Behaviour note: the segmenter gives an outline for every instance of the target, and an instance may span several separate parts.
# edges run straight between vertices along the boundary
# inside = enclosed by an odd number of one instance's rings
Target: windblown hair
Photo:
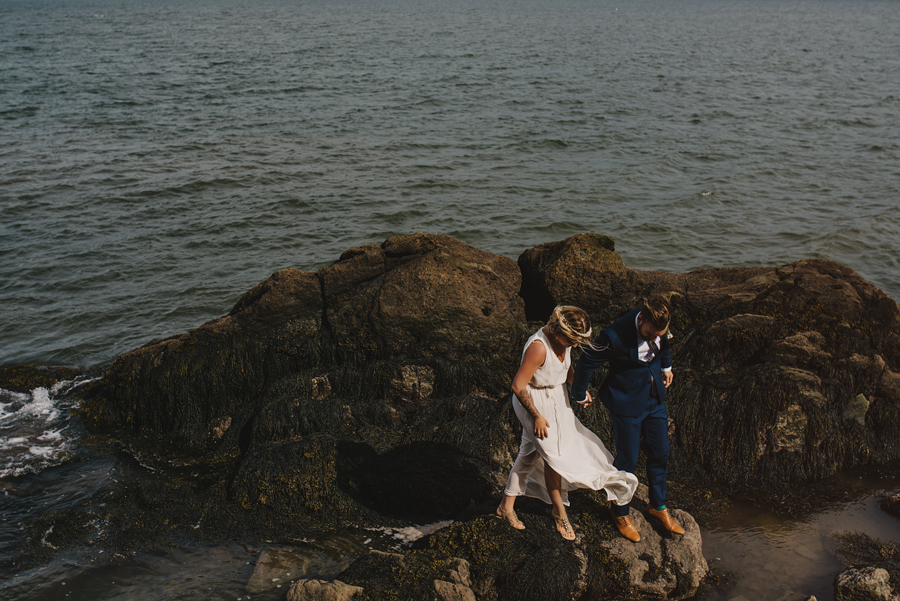
[[[547,323],[548,330],[553,334],[564,336],[570,343],[586,345],[590,344],[592,332],[590,318],[586,312],[578,307],[560,305],[555,307],[552,314]]]
[[[668,328],[670,321],[670,307],[668,299],[662,295],[655,295],[647,299],[643,299],[643,304],[640,315],[643,322],[649,323],[658,331],[664,331]]]

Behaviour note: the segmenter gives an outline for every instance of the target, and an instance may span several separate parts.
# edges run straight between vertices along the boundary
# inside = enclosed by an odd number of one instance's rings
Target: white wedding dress
[[[527,387],[536,408],[549,423],[548,436],[542,440],[535,437],[533,419],[513,394],[513,408],[523,427],[522,437],[518,457],[512,468],[505,494],[513,496],[528,496],[538,498],[547,503],[551,502],[544,480],[544,465],[549,464],[561,477],[561,493],[564,503],[568,505],[567,491],[579,488],[603,489],[610,501],[618,505],[629,504],[639,482],[634,475],[617,469],[612,465],[613,458],[599,438],[578,420],[570,405],[566,388],[566,380],[571,361],[571,348],[566,348],[564,360],[559,360],[542,328],[526,342],[525,350],[534,342],[543,344],[547,352],[544,363],[536,372]]]

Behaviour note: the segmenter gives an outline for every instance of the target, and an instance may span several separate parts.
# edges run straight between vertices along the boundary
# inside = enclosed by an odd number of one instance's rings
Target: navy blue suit
[[[614,465],[618,469],[634,474],[637,462],[642,437],[647,446],[647,475],[651,505],[656,508],[665,505],[667,464],[669,454],[668,421],[665,405],[665,390],[661,370],[671,368],[672,363],[667,336],[660,336],[658,353],[647,363],[638,358],[639,338],[635,321],[640,308],[628,313],[600,332],[594,341],[595,350],[585,346],[575,370],[572,388],[572,398],[577,401],[584,400],[591,376],[596,368],[608,362],[610,371],[600,390],[599,399],[609,411],[615,438],[616,455]],[[612,506],[616,515],[628,515],[628,506]],[[651,396],[651,375],[656,384],[657,398]]]

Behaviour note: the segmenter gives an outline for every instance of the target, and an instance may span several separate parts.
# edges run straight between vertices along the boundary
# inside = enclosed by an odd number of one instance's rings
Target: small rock
[[[327,374],[312,378],[311,385],[311,397],[314,399],[321,399],[326,398],[332,394],[332,388]]]
[[[900,492],[882,500],[881,507],[884,511],[896,517],[900,518]]]
[[[467,587],[471,587],[472,585],[470,573],[470,565],[468,561],[460,558],[452,558],[447,561],[448,565],[447,581]]]
[[[434,374],[431,367],[415,365],[402,365],[397,368],[388,386],[388,396],[391,401],[399,401],[412,402],[426,399],[432,395],[434,382]]]
[[[332,581],[326,581],[310,579],[304,579],[297,582],[291,587],[286,596],[286,601],[349,601],[356,594],[363,592],[362,588],[346,584],[338,580]]]
[[[864,568],[853,568],[845,570],[837,575],[834,583],[835,601],[895,601],[896,598],[892,595],[889,573],[882,568],[866,567]]]
[[[217,420],[213,420],[211,424],[211,435],[216,440],[220,440],[231,425],[232,421],[232,417],[224,417]]]
[[[436,595],[436,601],[476,601],[475,595],[471,588],[459,584],[438,580],[433,583]]]
[[[852,420],[858,422],[860,425],[865,426],[865,417],[869,407],[870,403],[863,394],[858,394],[845,408],[843,414],[844,419]]]

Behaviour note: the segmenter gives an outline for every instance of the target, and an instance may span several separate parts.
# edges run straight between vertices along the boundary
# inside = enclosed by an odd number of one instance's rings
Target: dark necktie
[[[652,362],[654,357],[659,353],[659,348],[655,341],[651,340],[652,341],[648,341],[652,354],[648,362]],[[657,384],[651,373],[651,398],[659,398]]]

